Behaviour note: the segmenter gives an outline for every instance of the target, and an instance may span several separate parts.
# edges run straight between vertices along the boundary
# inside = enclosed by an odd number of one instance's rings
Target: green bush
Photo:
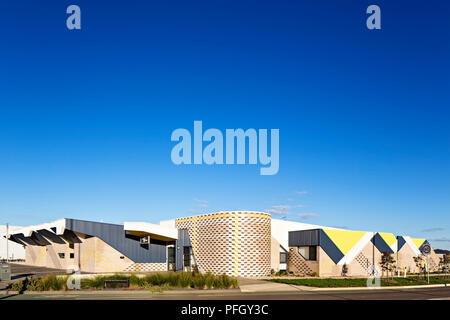
[[[192,280],[192,273],[186,272],[181,272],[179,276],[180,278],[180,287],[182,288],[186,288],[191,286]]]
[[[33,291],[43,291],[43,287],[42,283],[39,278],[32,277],[31,279],[25,281],[26,289],[26,290]]]
[[[106,276],[97,276],[90,278],[81,279],[81,289],[103,289],[105,280],[128,280],[131,287],[144,289],[154,291],[160,291],[172,288],[221,289],[236,288],[238,287],[237,279],[223,274],[218,276],[214,275],[210,272],[204,274],[197,272],[164,272],[149,274],[144,276],[130,275],[122,275],[118,274]],[[57,277],[53,275],[48,275],[42,278],[34,277],[13,283],[10,287],[11,290],[20,291],[24,290],[35,291],[50,291],[67,290],[67,276],[61,277]]]
[[[204,289],[206,285],[206,280],[204,275],[199,273],[200,274],[195,275],[192,280],[192,284],[191,287],[198,289]]]
[[[38,280],[40,280],[43,291],[52,291],[67,290],[67,276],[63,277],[57,277],[54,275],[48,275],[45,277]]]
[[[10,286],[10,289],[16,291],[22,291],[26,290],[31,291],[54,291],[67,290],[67,284],[66,286],[67,277],[58,277],[54,275],[48,275],[42,278],[38,277],[33,277],[18,281],[14,283]]]
[[[19,292],[23,290],[25,288],[24,283],[25,281],[24,280],[20,280],[20,281],[15,282],[10,285],[9,289],[13,290],[14,291],[19,291]]]
[[[215,287],[220,287],[220,283],[218,280],[218,278],[214,276],[211,272],[207,272],[204,276],[205,280],[205,284],[208,289],[211,289]]]

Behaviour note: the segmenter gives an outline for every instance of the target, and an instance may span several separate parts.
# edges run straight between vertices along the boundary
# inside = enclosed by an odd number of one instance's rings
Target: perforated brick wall
[[[271,234],[269,214],[257,212],[220,212],[211,214],[178,219],[175,226],[179,229],[187,229],[196,262],[200,271],[205,272],[209,271],[215,274],[225,274],[233,276],[252,277],[258,277],[270,275]]]
[[[298,251],[298,247],[291,247],[289,248],[288,259],[288,271],[291,271],[297,274],[302,274],[309,275],[315,272],[319,275],[319,271],[318,262],[316,261],[308,261],[303,258]]]

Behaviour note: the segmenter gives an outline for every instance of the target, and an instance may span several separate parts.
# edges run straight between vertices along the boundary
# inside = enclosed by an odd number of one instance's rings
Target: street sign
[[[431,246],[428,244],[424,244],[426,245],[423,245],[422,249],[422,253],[428,255],[431,253]]]

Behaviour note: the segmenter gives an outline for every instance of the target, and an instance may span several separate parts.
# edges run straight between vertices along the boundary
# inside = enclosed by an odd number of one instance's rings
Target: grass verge
[[[323,288],[332,287],[367,287],[367,278],[345,278],[341,279],[323,278],[319,279],[268,279],[268,281],[287,284],[306,286]],[[381,286],[399,286],[422,285],[426,285],[428,284],[427,280],[422,277],[421,278],[413,277],[406,278],[395,278],[388,281],[384,278],[381,282]],[[434,277],[430,276],[430,284],[450,284],[450,279],[444,279],[441,277]]]

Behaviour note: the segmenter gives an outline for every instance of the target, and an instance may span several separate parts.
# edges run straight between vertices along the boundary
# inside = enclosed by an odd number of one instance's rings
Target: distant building
[[[11,241],[9,241],[9,246],[8,251],[10,260],[25,260],[25,246],[21,244]],[[7,242],[6,237],[0,236],[0,256],[0,260],[6,260],[7,256]],[[23,228],[18,226],[9,226],[9,233],[13,233],[17,230]],[[3,235],[6,234],[6,225],[0,225],[0,235]]]
[[[325,277],[340,276],[344,273],[348,276],[367,276],[374,266],[380,268],[381,258],[384,253],[392,254],[397,268],[402,271],[415,272],[420,270],[414,258],[422,255],[422,248],[429,243],[426,239],[419,239],[380,232],[354,231],[270,218],[270,214],[262,212],[239,211],[206,214],[163,221],[157,224],[145,222],[126,222],[122,225],[71,219],[61,219],[49,223],[21,228],[10,233],[10,240],[26,246],[26,264],[63,269],[79,269],[85,272],[99,273],[110,272],[125,272],[176,271],[197,269],[201,272],[209,272],[244,277],[263,277],[280,270],[286,270],[295,274],[314,275]],[[432,249],[429,259],[424,259],[429,265],[430,271],[436,270],[440,260]]]

